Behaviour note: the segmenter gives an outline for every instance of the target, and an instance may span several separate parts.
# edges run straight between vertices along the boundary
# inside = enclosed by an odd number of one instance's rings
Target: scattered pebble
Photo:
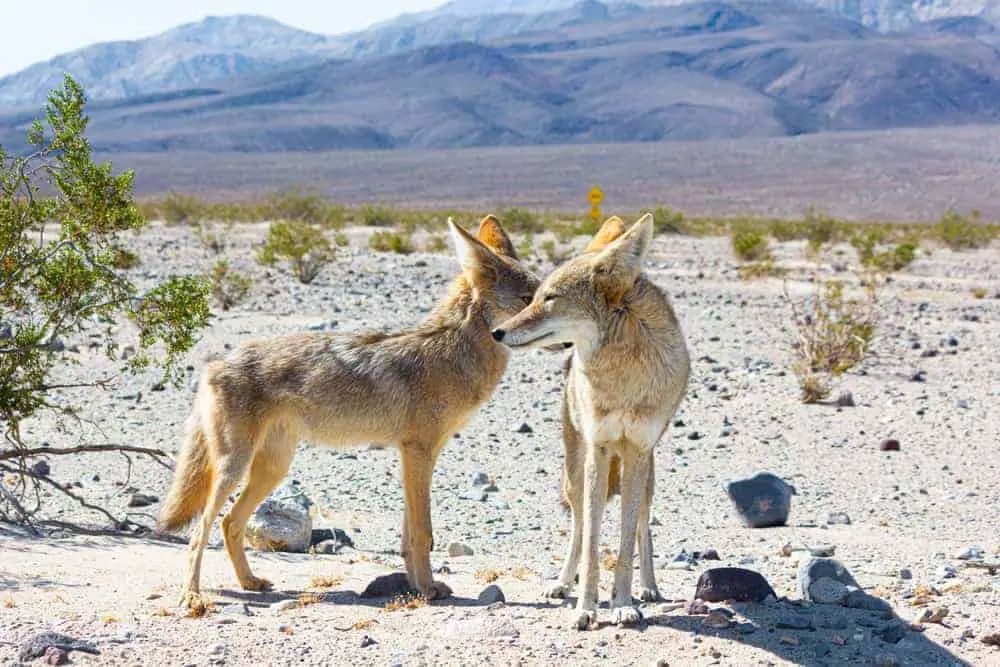
[[[791,509],[791,497],[795,492],[794,488],[775,475],[768,473],[759,473],[753,477],[731,481],[726,486],[726,491],[747,526],[754,528],[760,528],[785,525]]]
[[[141,508],[151,506],[159,501],[158,497],[151,495],[139,493],[133,493],[126,505],[130,508]]]
[[[498,603],[505,603],[506,599],[502,590],[497,584],[491,584],[482,590],[479,594],[477,598],[480,603],[487,605]]]
[[[447,551],[449,557],[456,557],[471,556],[474,554],[474,550],[470,547],[462,542],[455,541],[448,544]]]
[[[880,447],[880,451],[900,451],[900,442],[896,439],[886,439],[881,442]]]
[[[719,602],[729,600],[740,602],[761,602],[769,596],[775,596],[774,591],[762,575],[752,570],[728,567],[708,569],[701,574],[696,587],[695,598],[709,602]]]

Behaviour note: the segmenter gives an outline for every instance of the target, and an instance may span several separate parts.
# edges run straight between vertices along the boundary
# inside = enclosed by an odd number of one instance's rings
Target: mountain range
[[[350,35],[326,36],[295,29],[263,17],[243,16],[205,19],[144,40],[94,45],[0,79],[0,145],[17,147],[48,90],[70,71],[91,95],[91,136],[99,149],[162,152],[168,150],[269,151],[553,144],[788,136],[828,131],[1000,123],[1000,36],[991,20],[998,0],[916,3],[870,0],[797,2],[784,0],[691,3],[542,0],[456,0],[430,12],[405,16]]]

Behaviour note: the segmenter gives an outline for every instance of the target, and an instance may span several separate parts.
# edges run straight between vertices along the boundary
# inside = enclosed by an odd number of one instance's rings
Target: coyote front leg
[[[577,602],[575,618],[572,623],[573,628],[584,630],[596,626],[599,578],[598,555],[601,522],[607,495],[610,458],[607,448],[601,445],[588,447],[584,476],[581,564],[579,569],[580,589]]]
[[[640,589],[639,598],[644,602],[654,602],[663,600],[655,580],[650,521],[650,514],[655,484],[655,470],[653,462],[653,454],[651,450],[648,455],[649,459],[647,482],[640,510],[638,522],[638,544],[640,563]]]
[[[615,580],[612,604],[614,622],[620,625],[633,625],[641,621],[641,613],[633,603],[631,588],[633,576],[633,558],[640,512],[645,500],[648,478],[648,469],[651,457],[645,451],[638,451],[636,447],[628,445],[623,454],[623,475],[621,513],[621,538],[615,574]]]
[[[410,441],[400,446],[405,509],[403,534],[406,539],[403,555],[407,571],[407,578],[410,585],[430,600],[451,596],[452,590],[442,582],[434,581],[430,564],[430,552],[433,542],[430,501],[431,480],[438,447]]]

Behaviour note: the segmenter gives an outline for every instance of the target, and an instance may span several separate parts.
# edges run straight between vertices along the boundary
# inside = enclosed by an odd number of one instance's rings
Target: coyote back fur
[[[681,330],[668,297],[642,274],[642,264],[652,240],[653,220],[648,214],[626,231],[618,217],[607,220],[582,255],[561,266],[543,281],[529,307],[493,331],[495,338],[514,348],[571,344],[573,353],[566,367],[563,413],[563,435],[565,451],[563,494],[572,512],[572,536],[558,585],[547,594],[565,598],[578,575],[581,586],[573,626],[585,630],[596,623],[600,523],[609,491],[621,486],[621,535],[612,601],[615,623],[634,624],[641,618],[631,594],[634,547],[639,541],[641,600],[654,600],[660,597],[654,577],[649,516],[654,483],[653,451],[683,397],[691,364]]]
[[[393,444],[400,448],[405,509],[401,548],[410,585],[429,598],[448,596],[450,588],[432,578],[429,557],[432,541],[429,493],[434,462],[444,444],[491,394],[505,369],[509,353],[489,336],[493,323],[515,314],[531,299],[539,281],[519,263],[514,247],[492,215],[481,222],[478,240],[448,220],[463,270],[438,308],[416,329],[393,334],[374,333],[351,336],[301,334],[240,344],[226,359],[209,364],[202,377],[173,482],[162,512],[161,527],[176,531],[201,516],[192,534],[188,577],[182,600],[192,605],[199,594],[200,562],[214,519],[240,480],[246,478],[245,488],[222,523],[225,546],[242,588],[263,591],[271,585],[252,573],[244,553],[244,532],[250,515],[286,474],[300,439],[335,447],[366,443]]]

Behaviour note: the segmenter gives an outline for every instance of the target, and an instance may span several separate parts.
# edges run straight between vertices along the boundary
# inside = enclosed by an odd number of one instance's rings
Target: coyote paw
[[[210,600],[197,591],[184,590],[182,593],[178,602],[178,607],[183,610],[188,611],[193,616],[202,616],[213,606]]]
[[[241,586],[244,590],[264,592],[269,591],[273,589],[273,584],[267,579],[254,576],[249,577],[240,581]]]
[[[570,587],[563,584],[558,584],[545,591],[545,597],[553,599],[566,599],[570,591]]]
[[[578,630],[588,630],[597,628],[597,614],[596,610],[574,610],[574,616],[570,628]]]
[[[631,626],[639,624],[642,619],[642,615],[638,608],[629,606],[618,607],[613,610],[612,621],[615,624],[621,626]]]
[[[452,595],[452,589],[445,583],[438,581],[433,581],[426,591],[421,591],[422,594],[429,600],[448,598]]]
[[[654,587],[644,587],[640,589],[639,595],[639,599],[644,602],[658,602],[663,600],[663,598],[657,587],[653,586]]]

